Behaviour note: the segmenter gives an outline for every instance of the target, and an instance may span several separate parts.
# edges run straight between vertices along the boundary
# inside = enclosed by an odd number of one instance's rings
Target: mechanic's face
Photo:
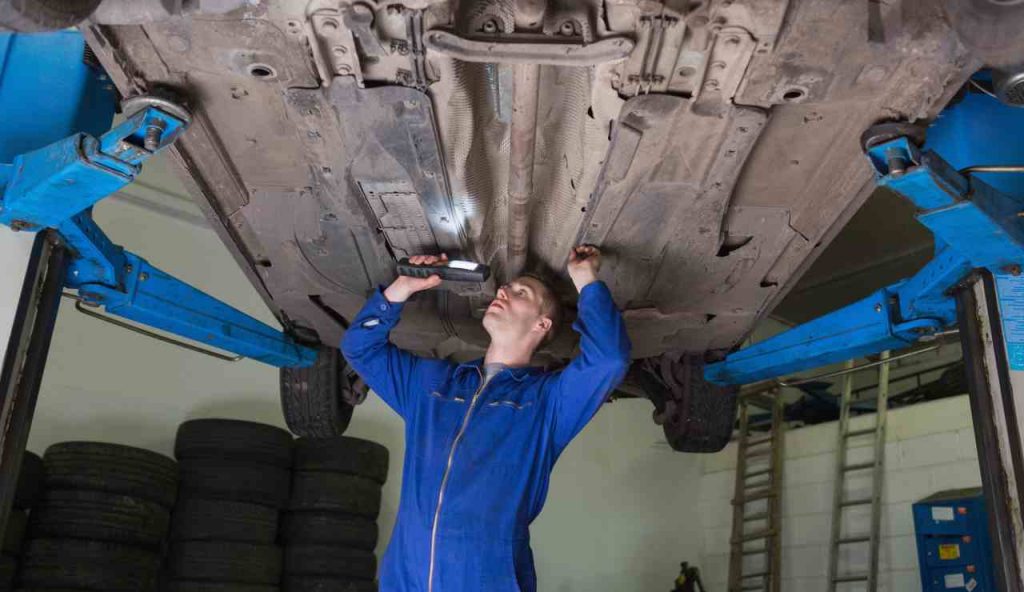
[[[528,277],[521,277],[499,288],[495,299],[491,302],[484,315],[483,326],[492,338],[500,338],[509,340],[535,338],[540,342],[551,327],[551,320],[541,314],[543,299],[544,287],[538,280]]]

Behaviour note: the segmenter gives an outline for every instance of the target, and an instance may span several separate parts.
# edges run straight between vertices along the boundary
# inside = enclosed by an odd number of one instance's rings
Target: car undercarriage
[[[436,252],[489,264],[495,272],[485,284],[449,284],[410,303],[392,337],[399,346],[430,355],[467,359],[481,354],[488,341],[479,321],[497,286],[526,271],[550,278],[567,308],[575,302],[572,286],[562,271],[573,244],[597,244],[607,256],[602,276],[623,310],[636,359],[715,359],[739,345],[782,298],[876,187],[861,144],[861,132],[882,121],[925,122],[936,115],[984,62],[963,44],[941,3],[738,0],[655,2],[644,0],[497,0],[374,2],[283,0],[168,3],[106,0],[81,30],[123,96],[164,93],[186,102],[193,113],[192,128],[172,148],[173,159],[200,206],[289,334],[334,347],[371,290],[393,279],[398,258]],[[556,364],[572,355],[576,340],[569,330],[544,350],[545,362]]]

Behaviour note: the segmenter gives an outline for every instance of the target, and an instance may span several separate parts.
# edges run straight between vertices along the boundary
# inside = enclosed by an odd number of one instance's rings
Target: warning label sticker
[[[942,560],[954,560],[960,558],[960,548],[958,544],[940,544],[938,548],[939,554],[939,558]]]
[[[966,584],[964,574],[959,573],[957,574],[946,574],[944,577],[944,586],[946,589],[955,588],[964,588]]]
[[[952,521],[955,519],[953,507],[936,506],[931,508],[931,512],[932,520],[937,522],[942,521]]]
[[[1024,276],[996,275],[996,284],[1000,311],[1010,370],[1024,370]]]

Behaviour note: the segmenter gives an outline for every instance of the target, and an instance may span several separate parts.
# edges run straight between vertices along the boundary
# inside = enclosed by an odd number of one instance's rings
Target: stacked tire
[[[375,579],[377,562],[374,552],[378,535],[376,520],[380,510],[381,490],[388,471],[388,450],[377,443],[350,437],[335,437],[324,439],[302,438],[296,441],[291,499],[282,523],[281,537],[285,547],[284,592],[372,592],[377,590]]]
[[[70,589],[138,592],[155,590],[163,547],[178,486],[178,466],[173,460],[157,453],[128,446],[93,442],[65,442],[49,446],[43,457],[43,492],[30,513],[27,539],[24,544],[18,579],[24,590]]]
[[[282,570],[282,548],[276,544],[279,525],[279,512],[288,503],[293,436],[286,431],[266,424],[224,419],[189,420],[179,427],[174,453],[180,464],[181,476],[178,504],[173,513],[165,590],[169,592],[275,592],[279,590]]]
[[[35,503],[39,493],[43,472],[42,461],[38,455],[26,451],[23,456],[12,508],[3,537],[0,555],[0,592],[12,590],[13,588],[18,558],[21,554],[23,539],[26,531],[29,511]]]

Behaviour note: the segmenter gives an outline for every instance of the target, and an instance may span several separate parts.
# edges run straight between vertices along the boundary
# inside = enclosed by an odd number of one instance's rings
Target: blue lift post
[[[189,124],[188,112],[174,104],[160,99],[135,98],[125,102],[126,110],[135,110],[121,123],[108,131],[114,113],[114,91],[100,70],[83,63],[84,41],[76,31],[30,35],[0,34],[0,112],[5,113],[0,132],[0,223],[21,231],[55,230],[72,253],[66,287],[77,291],[81,303],[104,309],[107,313],[278,367],[309,367],[316,359],[317,351],[211,297],[151,265],[142,258],[112,243],[92,219],[92,206],[134,181],[144,161],[170,146]]]

